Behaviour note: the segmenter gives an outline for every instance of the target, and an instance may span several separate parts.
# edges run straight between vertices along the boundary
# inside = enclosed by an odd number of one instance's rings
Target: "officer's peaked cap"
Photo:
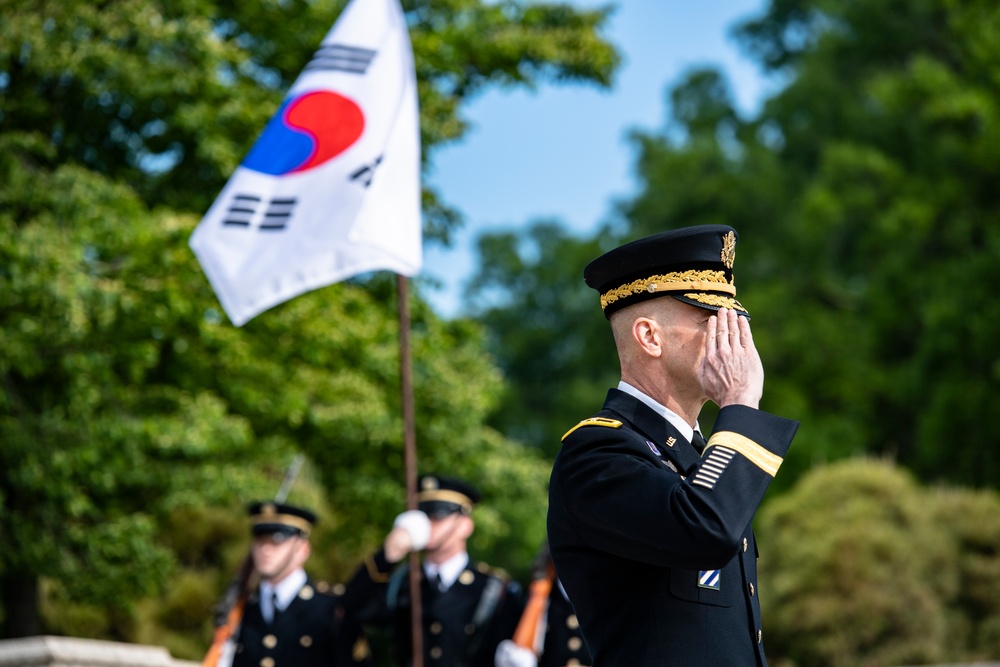
[[[306,509],[286,504],[270,502],[256,502],[249,505],[248,512],[250,518],[252,534],[258,536],[280,533],[286,535],[299,535],[308,536],[316,522],[316,517],[314,513]]]
[[[738,236],[734,229],[725,225],[704,225],[675,229],[633,241],[612,250],[590,262],[584,269],[584,278],[587,285],[599,292],[603,311],[607,318],[622,308],[657,297],[670,296],[690,305],[711,310],[728,308],[748,317],[746,309],[737,301],[732,269]]]
[[[418,482],[418,508],[430,516],[450,514],[460,512],[467,515],[471,513],[472,508],[481,498],[479,491],[469,483],[459,479],[434,475],[423,475]]]

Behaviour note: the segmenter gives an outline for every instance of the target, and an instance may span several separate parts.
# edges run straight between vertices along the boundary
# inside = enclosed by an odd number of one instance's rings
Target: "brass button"
[[[567,647],[572,651],[577,651],[581,648],[582,644],[582,640],[577,637],[571,637],[567,643]]]
[[[443,628],[442,623],[436,621],[431,624],[430,629],[431,633],[436,635],[441,633]]]
[[[262,642],[265,647],[269,649],[273,649],[277,644],[277,639],[275,635],[269,634],[264,636]]]
[[[577,616],[574,614],[572,614],[567,617],[566,623],[568,628],[574,630],[579,629],[579,622]]]
[[[472,571],[468,570],[464,570],[459,577],[459,582],[464,585],[470,585],[475,580],[475,576]]]
[[[313,641],[310,635],[304,635],[299,639],[301,646],[308,648],[312,646]]]
[[[464,629],[465,633],[470,636],[474,634],[477,627],[473,624],[467,624]]]
[[[338,583],[333,586],[331,590],[335,595],[339,596],[343,595],[346,589],[343,583]]]
[[[744,536],[742,544],[742,548],[743,552],[746,552],[748,548],[748,541]]]
[[[274,667],[275,663],[274,659],[270,657],[264,657],[260,662],[260,667]]]
[[[762,640],[762,630],[758,629],[757,636],[757,640],[758,644],[760,644]]]
[[[579,667],[581,664],[579,660],[575,658],[571,658],[573,659],[568,660],[566,664],[566,667]]]
[[[299,593],[299,597],[304,600],[308,600],[314,597],[314,591],[311,586],[305,585]]]
[[[755,591],[753,583],[752,582],[748,584],[749,589],[749,593],[751,597],[754,595],[754,591]]]
[[[441,658],[443,653],[442,649],[439,647],[435,647],[430,650],[430,657],[436,660]]]

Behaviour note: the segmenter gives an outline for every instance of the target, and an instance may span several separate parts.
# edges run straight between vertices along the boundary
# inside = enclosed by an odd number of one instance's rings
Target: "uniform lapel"
[[[689,475],[701,460],[701,455],[677,430],[674,426],[646,404],[630,395],[615,389],[610,389],[604,408],[617,414],[648,439],[657,448],[653,450],[662,460],[671,462],[676,471],[685,476]]]

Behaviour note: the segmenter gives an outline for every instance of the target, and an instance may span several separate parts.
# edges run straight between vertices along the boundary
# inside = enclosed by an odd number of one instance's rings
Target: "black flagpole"
[[[405,276],[396,274],[400,333],[400,349],[402,404],[404,431],[404,458],[407,494],[407,506],[409,510],[417,509],[417,464],[414,407],[411,372],[410,345],[409,341],[410,325],[408,294],[408,282]],[[412,667],[423,667],[423,646],[420,563],[419,552],[413,551],[409,555],[409,577],[411,597],[412,625]]]

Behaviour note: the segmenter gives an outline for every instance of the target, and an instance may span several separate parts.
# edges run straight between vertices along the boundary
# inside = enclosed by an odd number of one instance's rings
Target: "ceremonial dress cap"
[[[728,308],[748,317],[746,309],[737,301],[732,269],[738,237],[734,229],[725,225],[704,225],[671,230],[625,244],[608,252],[589,263],[583,271],[586,284],[600,293],[602,310],[607,318],[620,309],[655,297],[668,296],[697,307],[713,310]]]
[[[471,513],[471,508],[481,499],[478,490],[468,483],[458,479],[433,475],[424,475],[419,479],[418,508],[432,518],[440,517],[459,512],[467,515]]]
[[[256,502],[249,505],[248,512],[250,517],[253,535],[258,536],[280,534],[287,536],[298,535],[308,536],[312,527],[316,522],[316,517],[314,513],[306,509],[286,504],[270,502]]]

